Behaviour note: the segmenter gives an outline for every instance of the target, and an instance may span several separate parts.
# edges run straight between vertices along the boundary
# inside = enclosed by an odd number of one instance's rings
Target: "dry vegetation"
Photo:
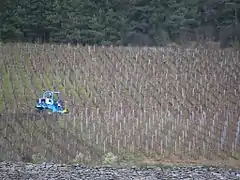
[[[239,165],[240,153],[240,97],[240,57],[238,51],[230,50],[221,50],[214,48],[205,49],[202,47],[185,49],[178,47],[153,48],[141,47],[73,47],[65,45],[7,44],[1,46],[0,63],[0,108],[3,113],[0,120],[1,141],[1,159],[15,159],[20,157],[29,161],[36,161],[51,160],[65,162],[76,162],[95,163],[101,159],[105,153],[111,152],[122,159],[128,158],[134,161],[138,157],[149,163],[161,163],[166,161],[177,162],[189,161],[194,162],[221,162]],[[53,118],[43,117],[39,120],[36,114],[30,112],[37,98],[43,89],[57,89],[61,91],[71,112],[69,115]]]

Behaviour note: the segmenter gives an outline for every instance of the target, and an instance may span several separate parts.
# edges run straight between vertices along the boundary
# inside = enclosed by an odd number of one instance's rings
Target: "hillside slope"
[[[0,79],[1,91],[0,95],[1,123],[1,153],[2,159],[9,159],[24,158],[32,161],[53,160],[63,162],[72,162],[79,161],[87,163],[99,162],[108,151],[120,157],[147,156],[159,160],[185,161],[186,160],[193,161],[206,159],[215,161],[220,160],[239,160],[240,140],[239,136],[240,124],[240,97],[240,78],[239,52],[228,50],[206,49],[202,48],[188,49],[173,47],[164,48],[96,47],[85,47],[61,45],[15,44],[1,45],[0,64]],[[37,122],[35,113],[28,113],[43,89],[57,89],[61,91],[71,112],[68,116],[60,117],[57,122],[54,118],[44,117]]]

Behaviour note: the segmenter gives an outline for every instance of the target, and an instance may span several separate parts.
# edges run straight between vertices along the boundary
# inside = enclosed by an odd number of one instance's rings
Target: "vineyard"
[[[0,159],[7,159],[12,160],[21,159],[37,162],[41,161],[70,162],[81,162],[92,164],[101,162],[104,155],[110,152],[122,159],[134,161],[138,158],[145,162],[160,161],[219,161],[228,163],[234,161],[239,167],[240,151],[240,56],[238,51],[232,50],[220,50],[213,48],[206,48],[154,47],[108,47],[55,45],[45,44],[20,44],[1,44],[0,57],[0,110],[1,114],[0,123]],[[64,116],[41,116],[35,113],[33,108],[36,100],[43,90],[54,89],[60,90],[70,113]]]

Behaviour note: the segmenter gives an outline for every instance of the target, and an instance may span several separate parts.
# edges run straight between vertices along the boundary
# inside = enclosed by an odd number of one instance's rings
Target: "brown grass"
[[[0,107],[5,114],[1,117],[1,140],[1,150],[3,158],[12,159],[19,157],[24,157],[32,161],[52,160],[64,162],[76,162],[93,163],[100,162],[105,153],[112,152],[122,158],[131,154],[142,157],[147,157],[148,161],[164,162],[169,161],[176,162],[180,161],[185,162],[223,162],[227,164],[235,160],[239,160],[240,152],[240,100],[240,77],[239,52],[234,50],[221,50],[214,48],[206,49],[202,47],[189,48],[173,47],[160,48],[134,47],[89,47],[58,45],[11,44],[1,45],[0,64],[1,77],[0,82],[1,88]],[[54,89],[61,90],[71,113],[63,117],[59,117],[58,121],[51,118],[36,120],[32,117],[33,113],[19,117],[21,111],[26,112],[34,103],[42,89]],[[9,118],[9,113],[15,113],[14,117]]]

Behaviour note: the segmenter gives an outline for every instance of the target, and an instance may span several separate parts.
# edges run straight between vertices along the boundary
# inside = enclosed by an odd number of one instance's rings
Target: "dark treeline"
[[[122,45],[130,44],[135,45],[145,45],[149,46],[156,45],[164,45],[170,42],[196,41],[200,39],[210,39],[214,41],[220,41],[222,47],[227,47],[234,38],[240,40],[240,27],[239,23],[240,15],[240,0],[0,0],[0,18],[1,22],[0,27],[1,38],[2,42],[13,41],[43,42],[92,44],[107,45],[111,44]]]

